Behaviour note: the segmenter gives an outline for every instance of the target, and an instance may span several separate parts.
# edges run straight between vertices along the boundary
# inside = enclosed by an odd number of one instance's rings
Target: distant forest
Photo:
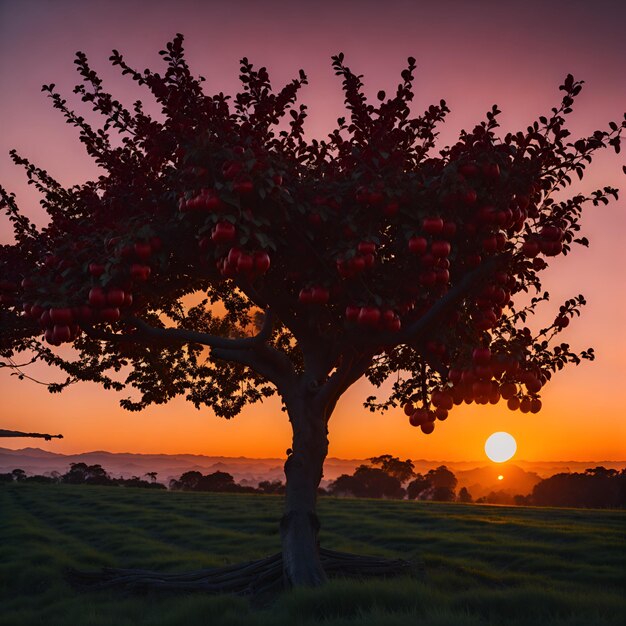
[[[318,494],[342,497],[377,498],[466,503],[589,508],[626,508],[626,470],[607,469],[601,466],[587,469],[582,473],[559,473],[540,481],[529,495],[512,495],[505,491],[495,491],[475,500],[465,486],[457,491],[457,478],[444,464],[423,474],[416,473],[411,459],[403,461],[391,455],[369,458],[369,463],[360,465],[351,475],[342,474],[325,489],[318,489]],[[64,474],[53,472],[48,475],[28,476],[22,468],[0,474],[0,486],[12,483],[77,484],[141,488],[180,491],[192,491],[237,493],[283,494],[286,486],[280,481],[261,481],[256,488],[238,484],[230,473],[219,471],[204,475],[198,471],[187,471],[178,478],[170,481],[168,486],[157,481],[158,472],[148,472],[142,477],[112,478],[100,464],[90,465],[82,463],[71,463],[68,471]]]

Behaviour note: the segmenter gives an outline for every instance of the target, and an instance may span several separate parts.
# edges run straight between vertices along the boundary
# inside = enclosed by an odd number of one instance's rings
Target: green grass
[[[114,592],[77,593],[62,579],[63,568],[95,569],[104,566],[149,568],[167,571],[181,571],[258,558],[279,550],[278,520],[282,504],[281,497],[231,494],[174,493],[104,487],[28,485],[11,484],[0,487],[0,626],[127,626],[150,625],[272,626],[409,625],[448,626],[502,625],[590,626],[621,625],[626,611],[623,576],[626,571],[625,511],[544,509],[326,498],[320,499],[321,539],[324,547],[373,555],[419,559],[425,565],[423,577],[373,581],[333,580],[323,588],[298,590],[281,594],[271,607],[257,608],[246,599],[227,596],[149,594],[141,596],[124,596]]]

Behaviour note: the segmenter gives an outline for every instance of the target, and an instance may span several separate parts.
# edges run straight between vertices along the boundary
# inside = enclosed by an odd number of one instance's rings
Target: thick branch
[[[211,356],[228,361],[236,362],[249,367],[274,384],[282,395],[287,391],[289,387],[296,383],[296,375],[292,364],[288,357],[281,352],[267,345],[258,345],[254,350],[238,349],[230,349],[215,347],[211,349]]]
[[[63,434],[54,435],[37,433],[28,433],[17,431],[6,430],[0,429],[0,437],[22,437],[39,438],[43,438],[46,440],[51,440],[52,438],[56,438],[63,439]]]
[[[185,329],[163,328],[152,327],[139,318],[131,318],[127,320],[135,326],[138,330],[129,335],[108,332],[88,326],[83,327],[84,332],[91,338],[108,341],[131,341],[144,340],[177,343],[195,343],[209,346],[214,348],[233,349],[251,349],[263,344],[271,334],[273,326],[273,314],[268,310],[265,315],[263,325],[259,333],[253,337],[233,339]]]
[[[478,268],[467,274],[431,307],[427,313],[399,333],[386,332],[371,336],[371,343],[383,344],[387,341],[394,344],[407,343],[422,336],[440,321],[441,317],[451,309],[470,292],[474,289],[476,285],[495,269],[501,260],[497,257],[493,257],[481,264]]]
[[[209,346],[214,348],[231,349],[250,349],[262,344],[270,337],[273,327],[274,317],[272,312],[269,308],[265,313],[263,325],[257,336],[234,339],[221,337],[209,334],[185,329],[163,328],[154,328],[137,318],[129,318],[130,322],[137,327],[138,332],[134,337],[163,341],[169,341],[185,343],[195,343]]]
[[[341,364],[331,376],[322,388],[318,397],[319,401],[327,408],[327,415],[329,418],[340,396],[355,382],[362,376],[370,365],[372,360],[370,355],[354,355],[349,358],[345,357]]]

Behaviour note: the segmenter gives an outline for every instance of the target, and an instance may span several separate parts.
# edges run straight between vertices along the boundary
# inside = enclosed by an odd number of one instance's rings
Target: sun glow
[[[503,480],[504,476],[502,475],[500,475],[497,477],[499,481]]]
[[[497,463],[501,463],[507,461],[513,457],[517,448],[516,442],[511,434],[504,432],[495,432],[485,441],[485,452],[489,459]],[[498,480],[501,480],[503,477],[499,475]]]

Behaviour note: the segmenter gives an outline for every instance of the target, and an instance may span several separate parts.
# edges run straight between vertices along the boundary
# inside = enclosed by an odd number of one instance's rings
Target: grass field
[[[272,605],[257,609],[247,599],[227,596],[152,594],[128,597],[109,591],[78,593],[62,577],[63,568],[135,567],[177,571],[213,566],[261,557],[279,550],[278,519],[281,513],[281,497],[253,495],[156,492],[143,490],[61,485],[57,486],[12,484],[0,487],[0,625],[5,626],[44,626],[229,625],[358,625],[384,626],[401,625],[460,626],[484,624],[514,626],[598,626],[623,624],[626,607],[624,580],[626,563],[625,512],[520,508],[470,505],[322,498],[319,506],[322,523],[322,544],[329,548],[374,555],[420,559],[424,566],[424,576],[380,581],[333,580],[322,589],[283,592]]]

